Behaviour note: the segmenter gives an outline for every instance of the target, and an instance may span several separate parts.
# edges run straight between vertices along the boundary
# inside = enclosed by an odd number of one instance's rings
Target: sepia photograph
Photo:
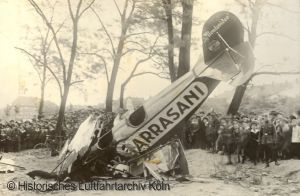
[[[162,195],[169,196],[300,196],[300,0],[68,0],[0,0],[0,196],[33,195],[88,195],[119,196],[123,195],[142,196]]]

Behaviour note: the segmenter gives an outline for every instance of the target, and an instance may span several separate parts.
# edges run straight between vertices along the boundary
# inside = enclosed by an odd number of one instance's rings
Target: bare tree
[[[151,74],[160,77],[160,78],[169,79],[169,77],[167,77],[163,76],[163,73],[158,73],[146,71],[138,73],[136,73],[137,70],[140,65],[154,57],[156,54],[155,47],[160,36],[160,34],[155,40],[153,44],[149,49],[149,53],[147,55],[145,52],[146,57],[137,61],[132,70],[130,74],[125,81],[121,84],[120,99],[120,108],[123,108],[124,110],[124,97],[125,89],[127,85],[133,78],[147,74]],[[144,51],[141,51],[143,54],[146,49],[142,50]]]
[[[131,22],[136,6],[137,1],[135,0],[127,0],[124,2],[124,6],[122,10],[120,8],[116,1],[114,0],[114,3],[120,17],[121,29],[120,35],[118,41],[117,47],[115,47],[112,36],[111,35],[108,31],[100,15],[94,8],[91,8],[93,12],[97,18],[102,28],[103,28],[108,39],[110,44],[112,57],[113,57],[113,64],[111,73],[109,78],[107,77],[108,81],[109,79],[106,97],[106,109],[107,113],[112,111],[113,97],[114,92],[115,84],[117,77],[121,60],[123,55],[123,51],[125,42],[128,37],[138,35],[136,34],[128,34],[128,30],[131,24]]]
[[[105,69],[105,73],[108,84],[106,99],[106,111],[112,111],[112,103],[115,84],[120,67],[122,58],[127,54],[137,52],[146,56],[146,59],[139,59],[134,66],[128,78],[121,84],[120,101],[120,106],[124,107],[123,99],[126,86],[134,77],[144,75],[144,73],[136,73],[137,67],[150,59],[153,63],[154,68],[160,70],[156,73],[149,71],[144,71],[144,72],[166,78],[163,68],[168,63],[169,73],[171,81],[175,81],[176,77],[176,69],[174,61],[174,50],[173,19],[173,7],[175,2],[168,0],[162,0],[150,2],[145,2],[134,0],[126,0],[123,5],[124,7],[121,9],[116,0],[113,1],[120,18],[121,34],[116,42],[113,35],[106,26],[106,25],[101,16],[101,13],[94,8],[94,5],[91,9],[97,18],[110,47],[101,50],[90,52],[80,52],[80,54],[87,54],[97,56]],[[184,7],[183,12],[184,12],[180,17],[184,17],[182,38],[181,45],[184,49],[180,49],[182,54],[180,58],[181,62],[181,73],[182,75],[189,70],[191,35],[193,1],[186,0],[181,2]],[[147,43],[142,43],[142,39],[151,39],[153,34],[153,21],[161,24],[156,24],[159,29],[164,22],[167,31],[168,39],[168,47],[157,44],[156,48],[152,50],[156,57],[154,58],[145,51],[150,50],[152,46],[146,47]],[[104,53],[109,54],[112,60],[112,64],[111,69],[108,69],[109,59]],[[144,31],[135,24],[142,23]],[[144,22],[149,26],[151,30],[147,31]],[[163,50],[158,48],[168,49],[166,54]],[[146,37],[142,37],[145,35],[150,35]]]
[[[177,56],[177,48],[182,42],[178,40],[177,34],[180,32],[176,29],[176,25],[182,21],[182,13],[177,8],[181,6],[181,1],[171,0],[155,0],[153,1],[147,1],[143,2],[142,10],[140,7],[140,12],[138,17],[144,25],[156,30],[158,32],[166,32],[167,43],[163,42],[159,44],[165,44],[163,50],[161,50],[161,54],[164,53],[159,61],[153,61],[154,64],[160,64],[160,66],[157,66],[158,69],[164,66],[168,69],[170,77],[171,82],[174,82],[177,78],[177,68],[176,64],[177,64],[175,57]]]
[[[262,72],[257,72],[253,73],[247,81],[242,85],[236,88],[235,93],[231,102],[230,106],[228,110],[228,114],[236,114],[237,111],[238,111],[241,104],[242,99],[246,91],[247,87],[250,83],[256,76],[263,75],[272,75],[276,76],[283,75],[300,75],[300,72],[298,71],[277,72],[267,71],[260,71]],[[232,112],[232,111],[236,111],[236,112]]]
[[[159,63],[155,59],[151,59],[155,65],[160,64],[157,68],[159,69],[161,65],[167,65],[169,69],[169,73],[171,82],[173,82],[180,77],[186,73],[190,70],[190,53],[192,32],[193,20],[193,12],[194,0],[182,0],[178,1],[170,0],[160,0],[158,1],[153,1],[147,4],[147,8],[144,8],[144,15],[139,18],[143,19],[147,21],[149,20],[149,24],[152,25],[152,28],[156,26],[159,28],[158,31],[162,29],[167,32],[167,47],[163,47],[167,50],[167,56],[162,55]],[[182,125],[178,127],[178,134],[184,142],[184,122]],[[178,66],[175,65],[174,58],[179,45],[179,53]],[[181,22],[181,29],[179,32],[173,25],[173,19],[177,23]],[[124,96],[122,91],[128,80],[125,80],[121,87],[121,97]],[[181,39],[175,39],[175,33],[179,33],[177,32],[181,33]],[[128,79],[131,79],[136,74],[132,73]],[[181,12],[175,7],[181,7],[182,11]],[[158,76],[164,76],[160,72]],[[162,13],[158,10],[162,9]],[[162,28],[163,25],[166,28]]]
[[[51,79],[50,75],[49,77],[47,73],[48,71],[56,81],[58,85],[60,91],[60,95],[62,96],[61,87],[61,85],[56,75],[57,75],[51,68],[50,66],[51,62],[49,62],[49,56],[51,45],[53,41],[53,35],[51,39],[50,30],[51,29],[47,27],[45,32],[42,32],[42,31],[38,26],[37,29],[39,31],[39,35],[38,38],[34,37],[34,40],[38,40],[39,43],[37,43],[33,42],[34,45],[39,45],[40,47],[35,51],[30,50],[18,47],[14,47],[18,50],[19,50],[27,55],[32,65],[39,77],[40,83],[40,98],[38,110],[38,119],[42,118],[43,114],[44,102],[45,93],[47,84]],[[54,11],[55,9],[55,3],[53,6],[49,4],[46,5],[51,8],[51,17],[49,22],[52,23]],[[55,33],[57,34],[61,28],[62,28],[64,23],[62,23],[59,27]],[[33,48],[35,47],[30,47]]]
[[[134,66],[129,77],[125,81],[121,86],[121,93],[120,104],[123,108],[123,98],[125,87],[132,77],[135,77],[138,66],[147,61],[151,59],[155,55],[163,55],[154,48],[147,45],[151,45],[147,41],[153,37],[152,35],[157,33],[145,30],[145,27],[141,28],[137,27],[137,25],[141,20],[137,16],[137,12],[141,12],[142,5],[146,2],[135,0],[128,0],[124,1],[123,8],[121,9],[117,1],[113,0],[114,4],[120,18],[120,35],[115,39],[113,35],[106,26],[101,16],[101,13],[94,8],[94,5],[91,9],[95,15],[99,22],[101,28],[109,44],[109,48],[103,48],[95,52],[81,52],[81,54],[86,54],[93,55],[99,58],[100,61],[105,70],[105,73],[108,85],[106,97],[106,111],[110,112],[112,111],[113,97],[117,76],[118,78],[118,73],[121,68],[121,62],[124,57],[129,54],[131,55],[138,54],[141,56],[147,56],[143,59],[139,59]],[[146,52],[151,50],[151,54]],[[108,66],[111,62],[112,66]],[[144,35],[150,35],[147,37]],[[145,75],[143,74],[137,74],[140,75]]]
[[[78,36],[78,31],[79,23],[80,19],[85,12],[92,6],[95,0],[88,1],[86,6],[84,7],[84,0],[78,0],[77,4],[72,4],[71,4],[70,0],[67,0],[69,13],[72,23],[72,38],[71,49],[69,58],[69,62],[65,60],[58,38],[56,31],[52,24],[38,4],[33,0],[27,0],[34,9],[38,15],[42,18],[45,24],[50,30],[52,34],[54,43],[58,54],[62,71],[61,95],[61,101],[59,109],[57,122],[56,127],[56,132],[61,136],[63,132],[63,127],[62,127],[64,119],[64,115],[69,92],[71,86],[82,81],[72,81],[73,70],[75,63],[75,59],[77,54]],[[75,9],[71,6],[75,5]]]
[[[180,47],[179,56],[179,61],[177,77],[178,78],[185,74],[186,73],[190,70],[190,58],[191,38],[192,34],[193,8],[194,0],[181,0],[182,8],[182,21],[181,36],[181,40],[182,42]]]
[[[281,33],[270,31],[258,33],[257,30],[262,12],[263,10],[266,6],[278,8],[279,7],[282,9],[287,10],[280,6],[272,3],[271,1],[267,0],[251,0],[245,1],[239,0],[235,0],[242,8],[246,14],[248,9],[250,13],[250,19],[245,27],[245,29],[247,33],[249,42],[251,45],[253,49],[255,49],[256,43],[258,38],[265,35],[280,36],[288,39],[294,41],[294,39],[287,35],[285,35]],[[293,73],[297,74],[297,72],[280,72],[280,74],[276,72],[257,72],[259,73],[254,73],[248,80],[241,85],[236,88],[233,98],[228,109],[227,114],[236,114],[239,109],[241,103],[246,90],[249,83],[252,79],[254,76],[259,75],[267,73],[273,75],[281,75],[286,73],[287,74]]]
[[[172,4],[171,0],[162,0],[164,9],[165,10],[167,27],[168,37],[168,45],[169,43],[168,50],[168,63],[169,71],[171,82],[174,82],[176,79],[176,70],[174,62],[174,34],[173,23]]]

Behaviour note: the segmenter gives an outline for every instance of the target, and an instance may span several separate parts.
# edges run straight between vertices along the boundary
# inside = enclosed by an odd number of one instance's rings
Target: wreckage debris
[[[14,167],[13,167],[9,165],[0,163],[0,173],[13,173],[15,171]],[[8,162],[13,163],[13,161],[7,160],[4,161]]]
[[[44,179],[54,179],[54,180],[58,179],[58,175],[57,174],[49,173],[44,171],[38,170],[34,170],[27,173],[27,175],[31,177],[33,179],[35,179],[37,177]]]
[[[111,144],[112,138],[111,131],[115,114],[111,113],[103,113],[101,114],[91,115],[87,120],[83,122],[76,134],[71,141],[67,141],[60,154],[61,164],[56,169],[56,173],[52,172],[50,173],[38,170],[36,170],[26,174],[33,178],[38,177],[48,179],[55,179],[62,181],[68,177],[72,180],[89,180],[96,176],[110,176],[120,178],[140,178],[144,177],[149,178],[153,177],[160,181],[168,179],[168,176],[183,173],[188,174],[187,164],[181,164],[186,162],[183,151],[183,148],[179,140],[172,140],[163,145],[157,147],[143,154],[136,154],[130,157],[125,157],[117,153],[114,146]]]
[[[4,158],[1,156],[0,159],[0,173],[13,173],[15,170],[15,168],[19,168],[20,169],[25,170],[25,168],[21,166],[15,165],[15,162],[14,161],[10,159]]]
[[[167,164],[166,160],[171,160],[170,157],[165,158],[168,152],[163,147],[153,151],[157,157],[151,157],[149,153],[148,153],[146,158],[142,156],[133,155],[132,157],[124,157],[116,153],[115,146],[112,145],[113,136],[111,132],[116,115],[113,113],[100,112],[102,113],[96,113],[87,118],[80,126],[77,132],[71,140],[66,142],[59,156],[60,160],[60,164],[50,173],[44,171],[34,170],[26,174],[35,179],[37,177],[47,179],[55,179],[61,181],[65,180],[67,178],[74,180],[88,180],[96,176],[110,176],[122,178],[137,177],[142,177],[145,171],[149,171],[150,167],[151,160],[156,160],[159,167],[157,167],[157,173],[163,171],[165,172],[167,168],[174,167],[175,163],[174,162]],[[142,164],[138,164],[139,161],[145,162],[149,161],[148,168]],[[138,166],[139,170],[134,169],[133,165]],[[174,152],[178,152],[178,150],[173,150]],[[138,157],[135,161],[132,159]],[[178,154],[176,154],[176,158],[178,158]],[[167,149],[172,150],[172,147]],[[169,154],[174,153],[170,151]]]
[[[153,177],[157,180],[163,181],[172,176],[189,174],[188,166],[180,140],[174,140],[171,134],[181,122],[190,117],[203,103],[221,81],[229,82],[235,85],[239,85],[249,78],[253,70],[253,54],[250,45],[243,40],[243,26],[237,17],[230,12],[222,11],[213,15],[204,25],[202,38],[204,42],[203,48],[204,54],[204,62],[195,66],[192,70],[138,108],[134,111],[129,111],[117,116],[113,113],[103,112],[91,115],[82,123],[72,140],[68,141],[60,154],[61,162],[55,171],[60,180],[66,177],[76,180],[88,180],[93,176],[110,176],[123,178],[134,177]]]

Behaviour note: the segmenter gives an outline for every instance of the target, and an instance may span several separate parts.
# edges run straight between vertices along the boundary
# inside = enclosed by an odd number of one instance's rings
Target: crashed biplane
[[[191,70],[158,94],[147,101],[140,107],[132,112],[127,112],[116,117],[110,113],[105,113],[98,115],[92,115],[82,123],[78,131],[71,141],[66,144],[60,155],[61,161],[58,171],[58,175],[67,176],[74,179],[95,176],[118,176],[125,177],[152,176],[159,180],[163,180],[165,175],[188,174],[188,168],[183,149],[178,139],[173,139],[174,131],[179,124],[190,117],[203,103],[221,81],[236,85],[240,85],[249,78],[253,71],[253,65],[254,57],[249,43],[244,41],[244,29],[239,19],[230,12],[221,11],[209,18],[204,25],[202,34],[204,63],[201,59]]]

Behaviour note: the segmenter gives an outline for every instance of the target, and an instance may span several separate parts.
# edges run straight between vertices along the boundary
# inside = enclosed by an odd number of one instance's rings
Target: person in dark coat
[[[4,124],[0,124],[0,152],[5,152],[6,150],[6,138],[7,140],[6,135],[6,134],[4,130],[5,129],[5,125]]]
[[[265,124],[262,126],[261,133],[261,142],[263,150],[265,154],[265,157],[266,167],[269,167],[269,164],[273,156],[274,162],[275,160],[275,165],[279,165],[279,163],[277,161],[277,154],[273,152],[275,151],[273,149],[275,144],[276,138],[276,133],[274,125],[269,120],[265,120]]]
[[[197,133],[199,129],[198,120],[198,119],[194,114],[188,121],[187,125],[186,136],[186,140],[189,148],[197,148],[198,144],[197,137]]]
[[[196,135],[196,139],[198,142],[198,147],[202,148],[200,149],[205,149],[206,143],[207,142],[206,139],[205,129],[205,125],[203,121],[204,116],[205,114],[204,112],[200,112],[198,115],[198,121],[199,119],[198,125],[199,123],[199,129]]]
[[[7,146],[7,152],[13,152],[14,148],[14,142],[13,133],[14,125],[14,121],[10,121],[6,129],[7,138],[6,142]]]
[[[247,122],[243,121],[242,121],[237,124],[235,123],[233,124],[239,128],[235,130],[236,146],[236,150],[237,154],[238,162],[240,162],[244,163],[249,153],[248,152],[248,148],[247,148],[250,138],[250,127],[249,127]],[[241,159],[242,157],[242,161]]]
[[[286,159],[290,157],[291,153],[290,153],[291,148],[292,132],[292,128],[287,119],[283,118],[282,118],[278,120],[278,121],[276,129],[276,142],[277,150],[282,159]]]
[[[225,142],[225,151],[227,155],[228,160],[227,164],[232,164],[231,155],[235,152],[236,146],[235,139],[235,135],[234,128],[232,127],[226,127],[224,132],[223,133],[225,137],[224,136]]]
[[[257,127],[257,123],[256,121],[252,121],[250,127],[250,139],[248,144],[249,154],[250,159],[256,166],[257,160],[258,145],[259,143],[260,131]]]
[[[217,135],[217,130],[214,125],[214,122],[211,116],[208,116],[207,121],[205,121],[206,123],[206,128],[205,130],[207,142],[207,147],[209,150],[209,152],[214,153],[215,151],[215,144],[218,134]]]
[[[225,144],[223,140],[224,138],[222,133],[227,131],[224,130],[229,126],[226,119],[225,118],[221,118],[223,119],[220,119],[220,125],[218,129],[218,135],[216,141],[216,152],[220,151],[222,155],[223,153],[224,155],[225,149]]]

